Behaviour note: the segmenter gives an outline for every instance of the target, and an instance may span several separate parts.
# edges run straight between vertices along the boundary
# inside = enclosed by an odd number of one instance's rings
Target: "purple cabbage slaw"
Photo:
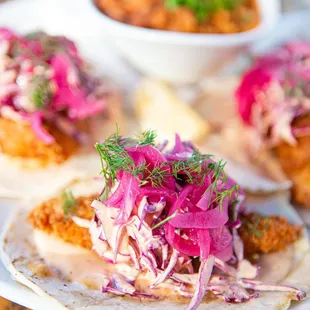
[[[73,42],[64,37],[58,36],[49,36],[43,32],[39,32],[21,36],[6,28],[0,28],[0,116],[30,123],[37,137],[46,144],[53,144],[54,138],[44,128],[45,121],[52,122],[67,134],[77,138],[82,137],[74,126],[74,122],[100,113],[105,109],[107,97],[111,91],[104,81],[90,74],[87,70],[87,65],[80,56],[76,46]]]
[[[257,59],[252,67],[244,75],[236,93],[239,114],[245,123],[254,127],[262,146],[269,147],[275,146],[282,141],[292,144],[296,144],[296,138],[310,135],[310,125],[295,127],[292,122],[300,117],[309,115],[310,109],[310,42],[292,42],[274,50],[262,57]]]
[[[238,234],[240,223],[238,219],[239,214],[245,211],[245,194],[232,179],[225,175],[223,161],[216,162],[208,155],[202,155],[189,142],[182,142],[178,135],[174,148],[169,151],[156,148],[153,140],[149,139],[148,144],[143,140],[125,139],[116,134],[104,142],[96,145],[103,164],[103,175],[106,180],[106,187],[100,198],[92,203],[95,214],[90,230],[94,250],[104,259],[114,264],[125,261],[141,273],[149,273],[153,280],[149,285],[151,289],[168,282],[176,293],[192,299],[186,309],[196,310],[208,291],[228,302],[243,302],[259,296],[258,291],[281,291],[293,293],[297,301],[306,298],[305,292],[292,287],[274,284],[266,284],[255,280],[259,268],[244,258],[242,241]],[[141,292],[135,286],[134,280],[119,276],[116,284],[113,275],[111,280],[103,287],[102,291],[118,295],[126,295],[142,297],[154,296],[148,292]],[[113,255],[106,255],[111,250]]]

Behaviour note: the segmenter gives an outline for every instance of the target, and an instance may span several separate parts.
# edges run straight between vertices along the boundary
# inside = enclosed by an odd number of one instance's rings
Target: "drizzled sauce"
[[[40,277],[48,277],[52,276],[51,269],[56,269],[60,272],[61,276],[73,282],[81,283],[90,289],[99,290],[106,285],[113,274],[123,275],[126,279],[135,282],[135,286],[138,292],[149,294],[159,298],[171,297],[176,300],[183,299],[175,289],[173,285],[168,281],[159,285],[151,290],[150,285],[155,281],[155,277],[149,272],[139,272],[135,267],[130,264],[122,263],[112,264],[99,257],[96,253],[64,242],[56,237],[50,236],[36,229],[33,236],[39,253],[46,263],[34,264],[28,267],[32,270]]]

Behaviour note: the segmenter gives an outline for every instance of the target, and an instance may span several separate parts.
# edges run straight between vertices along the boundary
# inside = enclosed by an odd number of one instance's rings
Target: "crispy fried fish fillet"
[[[48,145],[39,140],[29,124],[12,120],[6,118],[0,117],[0,152],[1,152],[9,156],[38,161],[40,165],[44,166],[50,163],[61,163],[68,159],[78,148],[78,143],[72,138],[64,134],[55,127],[51,125],[46,125],[46,129],[55,139],[55,143]]]
[[[241,218],[242,224],[241,228],[239,229],[239,233],[244,243],[245,255],[274,252],[280,251],[284,249],[289,245],[295,242],[301,234],[302,227],[289,223],[285,218],[277,216],[263,216],[256,213],[249,213]]]
[[[42,231],[48,234],[51,234],[56,236],[67,242],[80,246],[87,249],[91,249],[92,245],[91,238],[88,229],[77,225],[70,216],[65,215],[62,207],[63,203],[62,198],[53,198],[41,204],[31,211],[28,217],[28,220],[34,228]],[[87,197],[81,197],[76,199],[75,211],[74,215],[83,219],[90,220],[93,218],[94,212],[90,206],[91,202],[97,197],[93,196],[89,196]]]
[[[288,223],[286,219],[278,216],[264,217],[256,213],[250,213],[242,218],[242,225],[239,231],[241,237],[245,244],[245,253],[246,255],[274,252],[282,250],[288,245],[296,241],[301,232],[301,227]],[[61,198],[53,198],[37,206],[29,215],[28,219],[34,228],[56,236],[67,242],[77,245],[90,250],[92,246],[91,238],[88,229],[77,225],[70,217],[66,217],[63,210]],[[90,196],[88,197],[82,197],[77,199],[76,216],[84,219],[91,220],[95,212],[90,207],[91,202],[97,197]]]
[[[284,171],[288,178],[292,180],[293,184],[292,195],[293,200],[297,203],[307,208],[310,208],[310,136],[305,136],[297,139],[297,145],[290,145],[286,143],[281,144],[275,148],[275,153]],[[309,126],[310,122],[310,114],[309,116],[297,119],[293,124],[293,127]]]

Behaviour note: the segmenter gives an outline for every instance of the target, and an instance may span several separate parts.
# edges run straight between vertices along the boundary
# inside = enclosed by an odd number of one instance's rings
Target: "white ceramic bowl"
[[[85,10],[89,11],[89,18],[96,20],[100,18],[100,24],[103,32],[108,32],[115,44],[122,52],[132,65],[145,74],[176,83],[191,83],[195,82],[203,75],[215,73],[224,66],[230,63],[243,51],[252,43],[264,37],[275,25],[280,14],[280,4],[278,0],[258,0],[261,13],[261,22],[255,29],[242,33],[222,35],[223,34],[193,34],[156,30],[133,26],[116,21],[107,16],[98,10],[92,0],[87,0]]]

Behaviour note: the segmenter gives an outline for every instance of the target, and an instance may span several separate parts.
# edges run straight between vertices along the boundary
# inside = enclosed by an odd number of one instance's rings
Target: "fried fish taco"
[[[301,276],[309,273],[308,258],[308,241],[300,220],[287,201],[287,197],[277,196],[266,198],[246,198],[244,192],[224,171],[225,163],[214,161],[210,155],[202,154],[189,142],[183,142],[177,135],[175,146],[170,150],[166,150],[166,143],[155,145],[155,132],[147,131],[138,139],[123,138],[117,133],[101,143],[96,144],[102,164],[102,174],[105,182],[103,191],[94,199],[93,195],[81,195],[78,191],[66,192],[60,197],[47,200],[28,212],[24,209],[15,216],[2,237],[2,259],[14,278],[41,295],[54,297],[63,307],[90,309],[159,309],[164,306],[170,309],[236,309],[288,309],[292,300],[304,300],[310,281]]]
[[[121,122],[120,106],[118,96],[114,86],[107,81],[94,75],[85,61],[81,56],[74,42],[64,37],[58,36],[50,36],[42,32],[33,33],[26,35],[19,35],[8,29],[0,28],[0,165],[1,169],[0,182],[0,196],[37,196],[33,187],[28,191],[31,183],[35,187],[48,182],[45,190],[37,192],[43,197],[53,189],[58,183],[61,188],[67,184],[67,179],[83,178],[87,174],[92,176],[98,168],[96,164],[90,165],[91,160],[87,157],[94,142],[94,136],[95,129],[102,134],[111,134],[111,124],[116,121]],[[59,183],[59,176],[63,170],[63,181]],[[24,183],[30,183],[27,187],[23,190]],[[43,167],[48,169],[45,174]]]
[[[255,155],[267,150],[279,165],[288,179],[292,181],[292,199],[298,204],[306,208],[310,208],[309,183],[309,145],[310,103],[309,99],[310,93],[310,79],[309,70],[310,48],[309,42],[292,42],[274,50],[255,61],[253,65],[244,75],[236,93],[239,113],[243,121],[252,133],[251,146],[251,158],[260,157]]]

